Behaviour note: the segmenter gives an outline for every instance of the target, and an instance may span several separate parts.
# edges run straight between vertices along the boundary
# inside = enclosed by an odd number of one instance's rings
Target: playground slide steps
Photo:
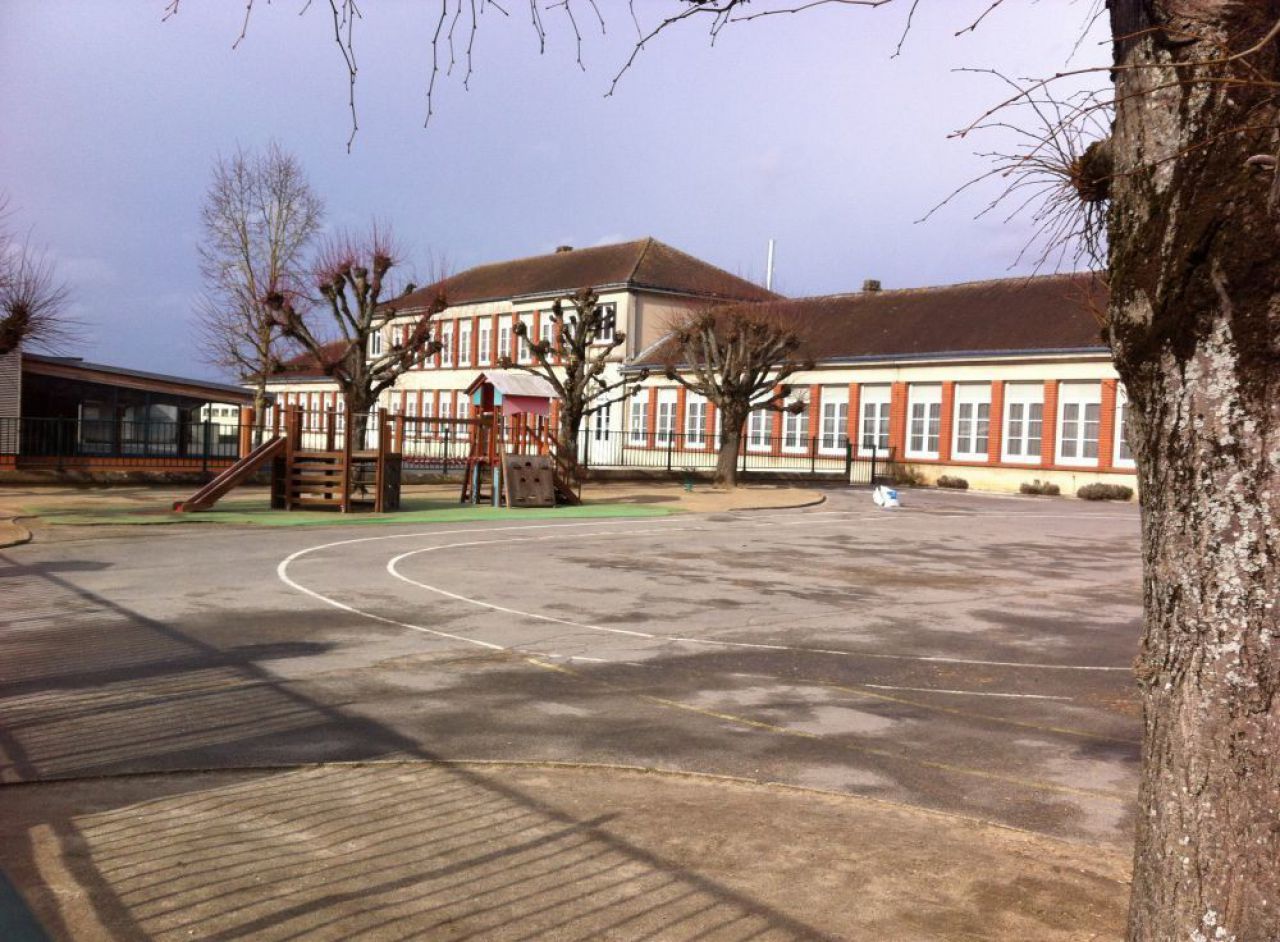
[[[190,512],[207,510],[229,491],[240,484],[251,475],[264,463],[283,451],[287,440],[282,435],[262,443],[254,449],[246,456],[218,475],[189,498],[174,503],[173,510],[177,512]]]

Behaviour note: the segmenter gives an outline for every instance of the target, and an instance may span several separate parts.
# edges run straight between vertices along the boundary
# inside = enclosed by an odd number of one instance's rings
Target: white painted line
[[[881,690],[974,696],[985,697],[1025,699],[1063,701],[1069,701],[1074,698],[1066,696],[1059,696],[983,691],[976,691],[887,685],[860,683],[852,686]]]
[[[392,558],[386,565],[386,571],[399,580],[416,587],[466,604],[532,620],[548,622],[586,630],[673,643],[770,650],[849,657],[1031,669],[1093,671],[1128,671],[1132,668],[1091,665],[1069,665],[960,658],[940,656],[895,654],[812,648],[775,644],[743,642],[665,635],[592,624],[495,604],[412,579],[400,572],[398,567],[406,559],[426,553],[492,544],[504,544],[557,539],[560,534],[527,538],[520,537],[442,544],[408,551]],[[664,527],[661,532],[675,532],[706,529],[702,527]],[[620,532],[633,533],[645,531],[597,531],[590,536],[613,536]]]

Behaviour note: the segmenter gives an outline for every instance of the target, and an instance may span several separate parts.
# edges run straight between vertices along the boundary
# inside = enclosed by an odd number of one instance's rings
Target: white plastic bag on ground
[[[897,508],[901,506],[899,495],[897,490],[884,485],[877,485],[873,491],[873,502],[878,506],[885,509]]]

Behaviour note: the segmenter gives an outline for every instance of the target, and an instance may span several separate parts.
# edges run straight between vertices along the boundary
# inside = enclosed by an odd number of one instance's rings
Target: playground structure
[[[465,467],[460,501],[467,503],[491,502],[494,506],[525,507],[581,503],[581,483],[574,464],[559,453],[550,425],[550,403],[555,391],[542,378],[522,373],[481,374],[467,387],[475,429]]]
[[[271,507],[280,511],[330,509],[345,513],[361,511],[386,512],[400,510],[400,491],[405,468],[449,471],[452,451],[465,447],[466,457],[452,459],[463,472],[460,502],[515,507],[580,504],[580,484],[572,463],[558,455],[549,420],[552,389],[537,377],[507,374],[479,375],[467,392],[472,397],[470,418],[430,418],[383,411],[351,417],[341,410],[305,411],[299,405],[273,411],[270,425],[254,426],[251,408],[241,426],[240,459],[172,509],[178,512],[204,511],[269,465],[271,469]]]

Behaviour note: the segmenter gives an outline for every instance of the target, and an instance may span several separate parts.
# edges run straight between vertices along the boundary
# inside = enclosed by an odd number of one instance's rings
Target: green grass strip
[[[87,506],[24,508],[24,513],[36,516],[49,525],[112,526],[150,526],[201,523],[249,525],[272,527],[387,524],[447,523],[491,520],[568,519],[622,517],[654,517],[679,512],[677,508],[623,503],[606,503],[550,508],[512,509],[465,505],[453,501],[408,498],[399,512],[378,514],[360,512],[343,515],[334,511],[273,511],[259,499],[225,500],[212,510],[182,514],[154,506],[95,508]]]

